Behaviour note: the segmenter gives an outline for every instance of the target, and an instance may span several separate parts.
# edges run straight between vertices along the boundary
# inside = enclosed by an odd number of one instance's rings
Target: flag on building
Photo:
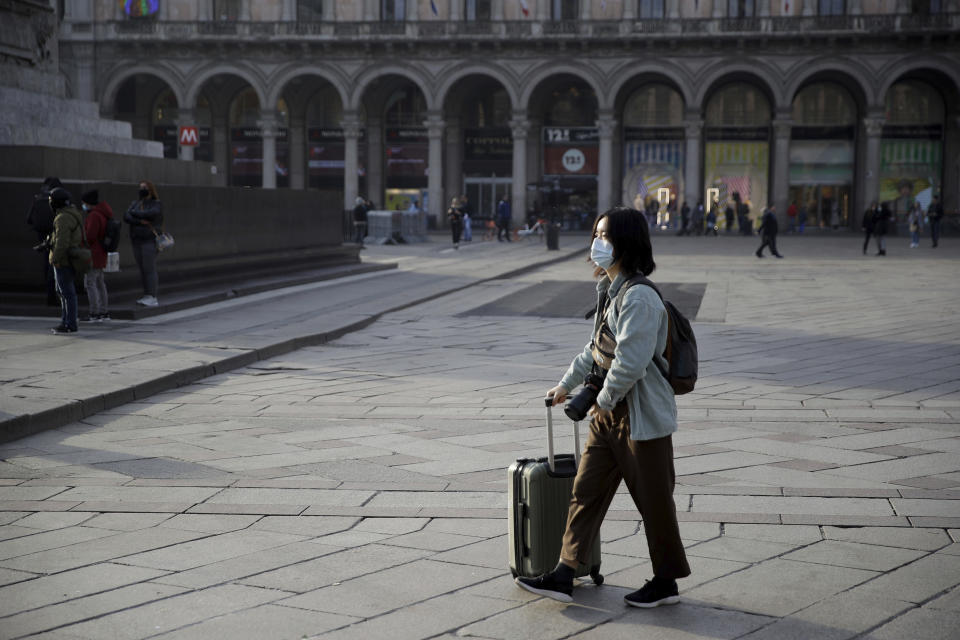
[[[430,7],[432,12],[434,16],[438,16],[439,12],[438,13],[438,8],[434,0],[430,0]]]
[[[528,4],[526,0],[519,0],[520,8],[522,13],[524,17],[529,17],[530,13]]]

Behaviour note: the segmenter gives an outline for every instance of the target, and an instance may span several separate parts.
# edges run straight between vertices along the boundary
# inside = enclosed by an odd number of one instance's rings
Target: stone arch
[[[520,80],[522,89],[519,98],[520,109],[528,109],[531,97],[543,82],[551,77],[561,75],[571,75],[587,83],[593,90],[600,110],[613,108],[605,101],[606,95],[601,84],[598,71],[587,66],[568,61],[560,61],[556,62],[546,62],[536,67],[530,71]]]
[[[347,82],[343,75],[329,68],[312,65],[304,65],[298,62],[275,74],[267,90],[267,98],[265,104],[275,104],[283,94],[289,82],[299,77],[310,76],[326,81],[336,89],[345,108],[351,95],[347,87]]]
[[[428,83],[419,69],[399,64],[392,64],[384,66],[377,65],[369,67],[361,73],[354,81],[354,87],[348,101],[344,103],[344,109],[354,110],[358,108],[367,90],[374,81],[380,78],[393,75],[402,77],[414,83],[422,92],[428,110],[433,111],[439,109],[441,103],[437,102],[436,95],[430,91]]]
[[[471,61],[445,72],[441,75],[439,83],[436,87],[436,105],[444,105],[449,92],[456,83],[466,77],[473,75],[485,76],[495,81],[505,89],[511,101],[511,105],[514,110],[519,109],[521,104],[519,96],[519,90],[514,78],[506,69],[494,65],[482,64]]]
[[[100,102],[101,108],[112,109],[121,86],[132,77],[139,75],[150,75],[156,77],[168,86],[177,100],[178,107],[183,108],[185,104],[184,95],[184,87],[181,76],[174,70],[160,65],[139,63],[113,70],[105,75],[110,79],[101,92]]]
[[[728,81],[741,80],[745,79],[752,82],[766,94],[774,111],[788,110],[792,107],[790,101],[784,99],[784,94],[778,72],[774,70],[767,64],[759,60],[738,61],[724,59],[709,66],[695,81],[697,89],[694,95],[694,101],[688,104],[698,107],[702,113],[705,109],[707,98],[720,86]]]
[[[693,82],[684,68],[665,60],[634,62],[627,63],[610,73],[614,79],[610,85],[606,100],[607,104],[616,105],[621,97],[621,92],[636,78],[640,76],[649,76],[653,82],[661,82],[671,86],[678,91],[683,98],[686,107],[694,106]]]
[[[859,62],[849,59],[830,57],[825,57],[812,60],[805,60],[787,75],[784,91],[784,98],[788,103],[792,104],[798,93],[804,86],[816,81],[843,80],[846,88],[858,103],[858,107],[863,114],[869,106],[877,104],[876,87],[871,81],[874,75],[872,70]]]
[[[960,93],[960,68],[955,62],[939,56],[919,56],[903,60],[899,60],[889,65],[881,71],[880,76],[883,80],[879,86],[876,98],[879,105],[884,104],[887,93],[892,85],[909,75],[920,73],[932,74],[940,79],[949,81],[952,85],[948,87],[941,86],[937,87],[944,95],[945,100]]]
[[[218,75],[230,75],[238,77],[247,82],[255,91],[262,107],[267,104],[265,84],[259,72],[252,68],[246,66],[215,63],[202,68],[189,76],[186,83],[187,87],[185,98],[184,108],[194,108],[200,93],[208,81]]]

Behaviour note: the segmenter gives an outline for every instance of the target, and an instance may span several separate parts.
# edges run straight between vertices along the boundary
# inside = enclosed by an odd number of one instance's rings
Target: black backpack
[[[643,275],[636,275],[625,283],[617,294],[616,307],[619,313],[626,291],[634,285],[641,284],[652,288],[662,300],[668,315],[668,333],[666,347],[663,355],[669,366],[669,371],[660,370],[676,395],[682,395],[694,390],[698,373],[698,355],[696,339],[689,321],[673,304],[664,299],[656,285]]]
[[[117,251],[119,244],[122,227],[122,222],[114,217],[106,218],[104,235],[101,244],[105,251],[109,253]]]

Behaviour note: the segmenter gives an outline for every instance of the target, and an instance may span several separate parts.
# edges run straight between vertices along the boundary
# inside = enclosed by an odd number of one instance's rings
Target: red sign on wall
[[[198,128],[194,126],[180,126],[178,136],[180,146],[197,146],[199,143],[199,135]]]
[[[545,146],[544,151],[544,175],[596,175],[598,167],[598,150],[596,146]]]

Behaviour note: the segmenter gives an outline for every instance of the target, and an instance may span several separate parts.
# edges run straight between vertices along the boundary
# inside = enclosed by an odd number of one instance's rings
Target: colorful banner
[[[726,201],[731,200],[735,191],[740,194],[741,201],[747,204],[751,211],[751,218],[758,218],[762,209],[768,205],[769,163],[769,142],[719,141],[706,143],[705,164],[705,178],[706,188],[716,188],[720,191],[719,198],[722,209]]]
[[[659,197],[661,189],[669,189],[670,195],[682,201],[683,185],[684,145],[682,141],[658,141],[626,142],[625,147],[625,168],[622,189],[622,202],[642,211],[650,199]],[[690,203],[691,207],[696,203]]]
[[[882,202],[888,202],[891,209],[895,214],[902,216],[908,211],[915,201],[919,201],[925,209],[929,206],[932,196],[939,193],[941,187],[942,165],[942,142],[938,140],[882,139],[881,144],[880,190],[879,197]]]

